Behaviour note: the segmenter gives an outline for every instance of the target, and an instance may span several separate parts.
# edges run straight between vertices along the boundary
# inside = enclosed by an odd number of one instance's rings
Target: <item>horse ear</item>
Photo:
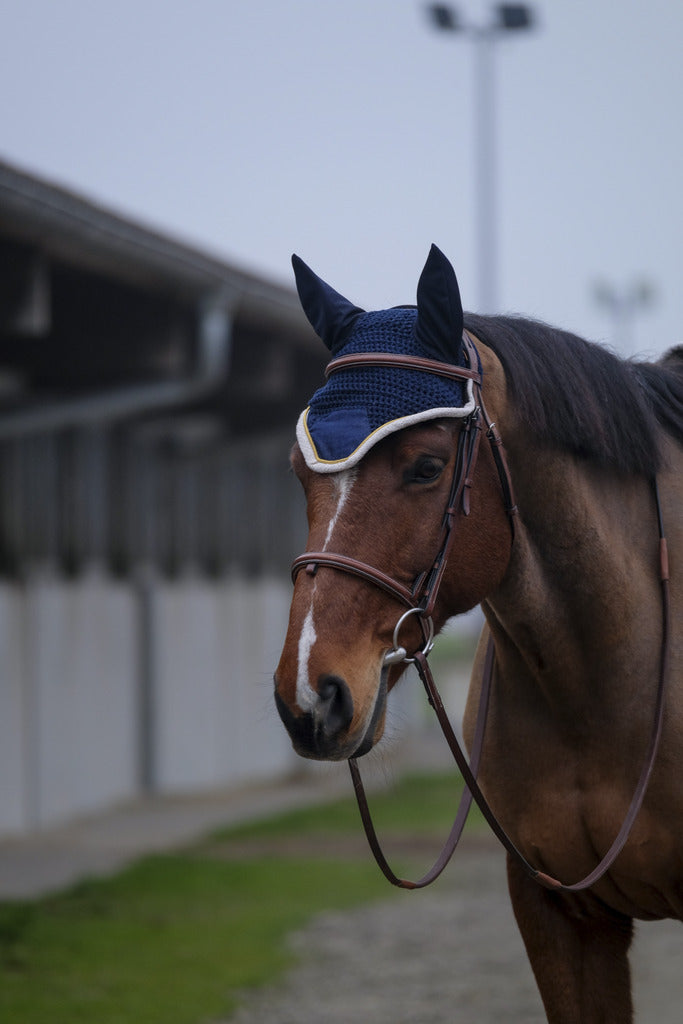
[[[418,315],[415,328],[417,339],[432,357],[451,363],[458,363],[464,323],[462,305],[456,276],[448,258],[433,244],[418,283],[417,294]]]
[[[297,255],[293,255],[292,260],[298,293],[304,312],[316,333],[333,354],[340,349],[357,319],[365,311],[355,306],[316,275]]]

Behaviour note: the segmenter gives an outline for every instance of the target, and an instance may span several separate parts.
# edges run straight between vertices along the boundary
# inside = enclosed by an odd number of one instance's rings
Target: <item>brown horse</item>
[[[508,878],[512,905],[551,1024],[625,1024],[633,1019],[628,958],[634,919],[683,918],[683,564],[683,357],[675,351],[658,364],[624,362],[597,345],[525,319],[463,315],[454,275],[444,256],[438,265],[440,294],[418,294],[417,316],[441,334],[439,358],[465,365],[459,340],[464,329],[481,363],[483,401],[504,442],[519,512],[512,532],[502,498],[499,468],[488,445],[482,444],[465,501],[458,505],[455,534],[432,615],[437,629],[451,616],[481,603],[487,622],[475,661],[464,724],[465,742],[471,742],[488,636],[495,644],[495,669],[479,782],[496,815],[528,862],[566,883],[588,874],[609,848],[628,810],[650,742],[662,646],[662,608],[658,562],[659,535],[652,483],[656,475],[671,561],[671,660],[662,737],[645,798],[624,849],[606,874],[584,893],[557,892],[541,887],[508,856]],[[372,581],[322,563],[296,577],[288,632],[275,678],[277,706],[298,752],[307,758],[344,759],[368,751],[383,735],[386,694],[406,666],[385,661],[402,608],[396,596]],[[310,551],[340,553],[382,571],[410,591],[438,552],[464,417],[449,414],[417,419],[372,441],[353,464],[315,463],[295,445],[291,462],[307,494]],[[337,353],[363,314],[299,264],[297,277],[304,308],[317,331]],[[411,652],[425,645],[418,616],[410,616],[401,629],[400,643]]]

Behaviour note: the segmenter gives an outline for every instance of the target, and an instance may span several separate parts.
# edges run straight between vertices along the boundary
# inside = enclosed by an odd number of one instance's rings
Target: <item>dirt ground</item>
[[[401,893],[381,905],[321,915],[289,940],[299,964],[273,986],[247,995],[242,1007],[230,1019],[230,1024],[345,1024],[513,1024],[543,1024],[545,1017],[507,897],[503,854],[494,840],[465,839],[439,883],[425,891]],[[683,1012],[683,930],[677,921],[638,925],[631,959],[637,1024],[680,1024]]]

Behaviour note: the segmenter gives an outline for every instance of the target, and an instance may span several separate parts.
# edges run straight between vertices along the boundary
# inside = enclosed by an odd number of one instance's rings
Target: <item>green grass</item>
[[[0,1021],[14,1024],[198,1024],[224,1019],[235,1006],[241,990],[270,980],[290,963],[284,937],[318,911],[389,898],[397,892],[389,887],[370,858],[317,859],[281,856],[277,851],[278,837],[359,832],[358,812],[350,799],[317,808],[297,811],[213,837],[181,854],[149,857],[109,879],[85,882],[57,896],[29,902],[0,903]],[[453,815],[453,776],[407,780],[392,794],[373,800],[378,827],[396,833],[448,829]],[[230,856],[230,842],[251,839],[272,841],[272,854],[240,859]]]
[[[369,864],[261,859],[246,863],[177,856],[148,858],[110,881],[85,883],[62,895],[35,903],[0,905],[0,1021],[15,1024],[191,1024],[224,1018],[234,1006],[238,990],[265,982],[289,964],[283,940],[288,931],[301,925],[320,907],[342,907],[385,894]]]

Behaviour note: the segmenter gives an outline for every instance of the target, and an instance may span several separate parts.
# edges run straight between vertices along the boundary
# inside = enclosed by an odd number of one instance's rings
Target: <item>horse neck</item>
[[[641,478],[626,477],[558,452],[535,451],[528,437],[525,443],[508,451],[521,515],[508,571],[499,589],[483,605],[497,641],[498,657],[518,686],[520,677],[545,691],[548,700],[564,704],[575,713],[589,695],[593,707],[603,692],[607,706],[613,698],[612,681],[619,676],[623,699],[628,699],[629,685],[635,695],[642,684],[642,674],[656,667],[661,621],[658,578],[656,572],[658,536],[650,484]]]

